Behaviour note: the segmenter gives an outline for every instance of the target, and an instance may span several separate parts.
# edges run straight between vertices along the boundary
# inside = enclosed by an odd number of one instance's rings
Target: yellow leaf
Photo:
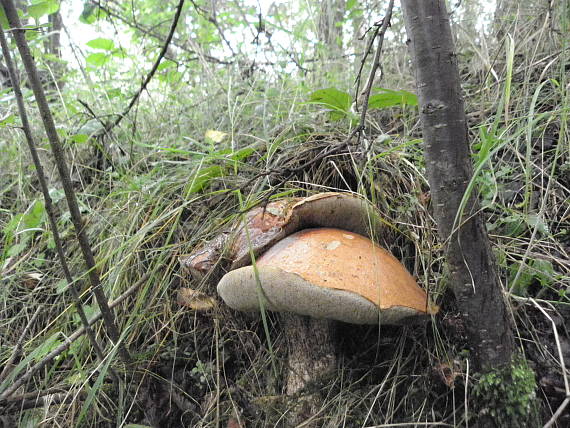
[[[194,310],[199,311],[205,311],[214,308],[216,305],[216,300],[202,292],[188,288],[180,288],[177,293],[177,303],[182,306],[188,307]]]
[[[214,130],[207,130],[205,134],[205,137],[211,140],[216,143],[221,143],[224,139],[228,134],[220,131]]]

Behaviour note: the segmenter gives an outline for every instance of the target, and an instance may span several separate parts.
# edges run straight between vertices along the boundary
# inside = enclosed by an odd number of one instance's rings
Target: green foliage
[[[540,286],[545,287],[551,286],[554,282],[556,278],[555,270],[551,261],[539,259],[532,259],[526,264],[516,262],[509,265],[509,288],[516,294],[522,296],[527,296],[528,287],[534,283],[538,283]]]
[[[350,94],[339,90],[335,88],[328,88],[324,89],[318,90],[310,94],[309,103],[321,106],[329,112],[330,119],[334,121],[342,119],[345,117],[350,115],[350,108],[352,101]]]
[[[37,20],[46,15],[49,15],[55,13],[59,10],[60,4],[59,6],[59,1],[55,0],[45,0],[41,1],[35,1],[27,7],[27,12],[29,16]]]
[[[34,234],[38,231],[44,231],[40,227],[44,221],[45,208],[43,201],[35,200],[25,212],[13,215],[10,221],[3,227],[3,251],[2,260],[18,255],[26,248],[28,243]]]
[[[0,24],[4,30],[10,27],[3,7],[0,3]]]
[[[510,365],[501,369],[493,370],[480,376],[475,385],[471,399],[475,406],[478,416],[485,418],[490,417],[498,427],[518,427],[539,426],[536,405],[536,383],[534,371],[528,367],[523,358],[517,356]]]
[[[308,103],[318,105],[324,108],[329,114],[330,120],[337,121],[346,118],[356,119],[356,115],[350,111],[353,100],[349,93],[340,90],[332,87],[315,91],[310,94]],[[403,90],[392,90],[378,87],[380,88],[373,88],[374,94],[369,97],[368,109],[382,109],[392,107],[409,105],[416,106],[418,102],[416,94]]]
[[[3,128],[9,125],[11,125],[15,124],[16,120],[16,115],[14,114],[10,114],[0,120],[0,128]]]
[[[115,45],[113,40],[104,38],[96,38],[86,43],[87,46],[92,48],[94,49],[98,49],[107,51],[111,51],[114,49]]]
[[[369,97],[369,109],[381,109],[390,107],[410,105],[411,106],[418,106],[418,100],[416,95],[410,92],[403,90],[392,90],[384,88],[375,88],[374,92],[377,92]]]
[[[92,24],[101,19],[104,19],[108,14],[95,3],[89,0],[84,0],[84,6],[82,12],[80,16],[80,22],[87,24]]]

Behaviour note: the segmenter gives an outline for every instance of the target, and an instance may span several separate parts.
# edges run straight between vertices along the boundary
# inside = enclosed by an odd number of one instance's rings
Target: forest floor
[[[13,396],[0,401],[0,426],[43,426],[264,427],[285,426],[298,398],[284,394],[288,344],[276,314],[267,313],[267,318],[230,310],[216,295],[216,277],[197,282],[180,267],[179,259],[232,225],[246,208],[265,199],[333,191],[355,192],[373,202],[390,228],[378,241],[397,257],[442,309],[425,324],[410,327],[338,325],[339,360],[336,371],[312,384],[300,394],[319,394],[323,404],[312,423],[325,427],[427,426],[467,426],[468,421],[502,407],[514,426],[538,426],[547,422],[567,398],[570,357],[570,159],[568,59],[559,51],[561,66],[544,68],[551,56],[514,56],[512,68],[496,63],[497,76],[462,67],[476,184],[515,332],[517,350],[524,358],[520,377],[505,385],[474,377],[462,321],[446,278],[442,245],[438,242],[425,169],[417,108],[409,105],[369,111],[364,140],[357,144],[352,140],[332,155],[321,158],[323,151],[346,140],[355,122],[348,112],[337,121],[320,106],[308,102],[310,91],[287,82],[273,89],[253,78],[223,93],[212,90],[199,106],[182,89],[143,103],[130,125],[109,135],[66,144],[74,185],[107,297],[115,300],[136,285],[113,309],[131,360],[123,361],[108,339],[104,324],[95,323],[97,338],[107,346],[103,363],[98,361],[88,340],[82,336],[30,378]],[[6,140],[0,142],[0,223],[3,229],[0,244],[0,369],[9,368],[0,379],[0,393],[69,338],[81,325],[55,252],[37,182],[18,129],[6,127]],[[67,255],[76,282],[81,288],[88,317],[97,313],[62,192],[46,156],[46,166]],[[392,88],[413,90],[412,75],[404,73],[381,85]],[[557,428],[570,427],[570,405],[550,425]],[[182,300],[181,288],[204,293],[192,302]],[[530,407],[540,422],[524,420]],[[5,364],[21,344],[11,367]]]

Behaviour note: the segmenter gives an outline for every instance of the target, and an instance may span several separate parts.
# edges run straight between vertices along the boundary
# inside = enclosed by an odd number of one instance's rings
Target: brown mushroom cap
[[[365,237],[353,232],[332,228],[316,228],[303,230],[281,240],[258,259],[256,265],[259,280],[258,284],[253,266],[242,267],[226,274],[218,285],[218,292],[224,301],[232,308],[243,311],[254,311],[260,309],[260,292],[263,296],[265,309],[282,312],[292,312],[317,318],[325,318],[360,324],[374,324],[380,322],[388,324],[404,324],[436,312],[437,308],[429,304],[427,296],[397,259]]]
[[[245,224],[240,223],[230,232],[224,232],[209,243],[197,249],[191,254],[180,259],[181,266],[192,274],[194,278],[199,280],[214,267],[222,256],[230,262],[229,271],[252,263],[250,248],[255,256],[262,253],[282,239],[302,229],[321,227],[334,227],[365,235],[375,235],[380,233],[381,223],[377,209],[365,199],[355,194],[329,192],[312,195],[306,198],[288,198],[271,202],[264,207],[259,206],[246,213]]]

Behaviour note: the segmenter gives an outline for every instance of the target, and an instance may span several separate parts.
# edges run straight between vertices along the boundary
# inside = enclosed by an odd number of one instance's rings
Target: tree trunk
[[[440,240],[445,244],[450,283],[453,288],[473,353],[474,368],[484,371],[510,362],[514,344],[509,315],[504,300],[484,222],[479,210],[478,202],[472,193],[460,217],[459,225],[454,228],[454,221],[464,194],[473,174],[467,135],[466,120],[457,64],[457,58],[453,44],[449,19],[444,0],[402,0],[402,6],[415,72],[425,148],[426,167]]]
[[[341,73],[343,68],[346,64],[342,59],[343,52],[342,45],[343,28],[342,26],[345,10],[345,0],[325,0],[319,3],[319,8],[317,26],[317,37],[321,45],[317,52],[320,59],[320,63],[326,72],[332,73],[333,78]]]
[[[345,9],[345,0],[325,0],[320,3],[320,9],[318,17],[318,40],[326,47],[328,52],[336,54],[340,53],[342,48],[342,25],[340,25],[343,21]]]

